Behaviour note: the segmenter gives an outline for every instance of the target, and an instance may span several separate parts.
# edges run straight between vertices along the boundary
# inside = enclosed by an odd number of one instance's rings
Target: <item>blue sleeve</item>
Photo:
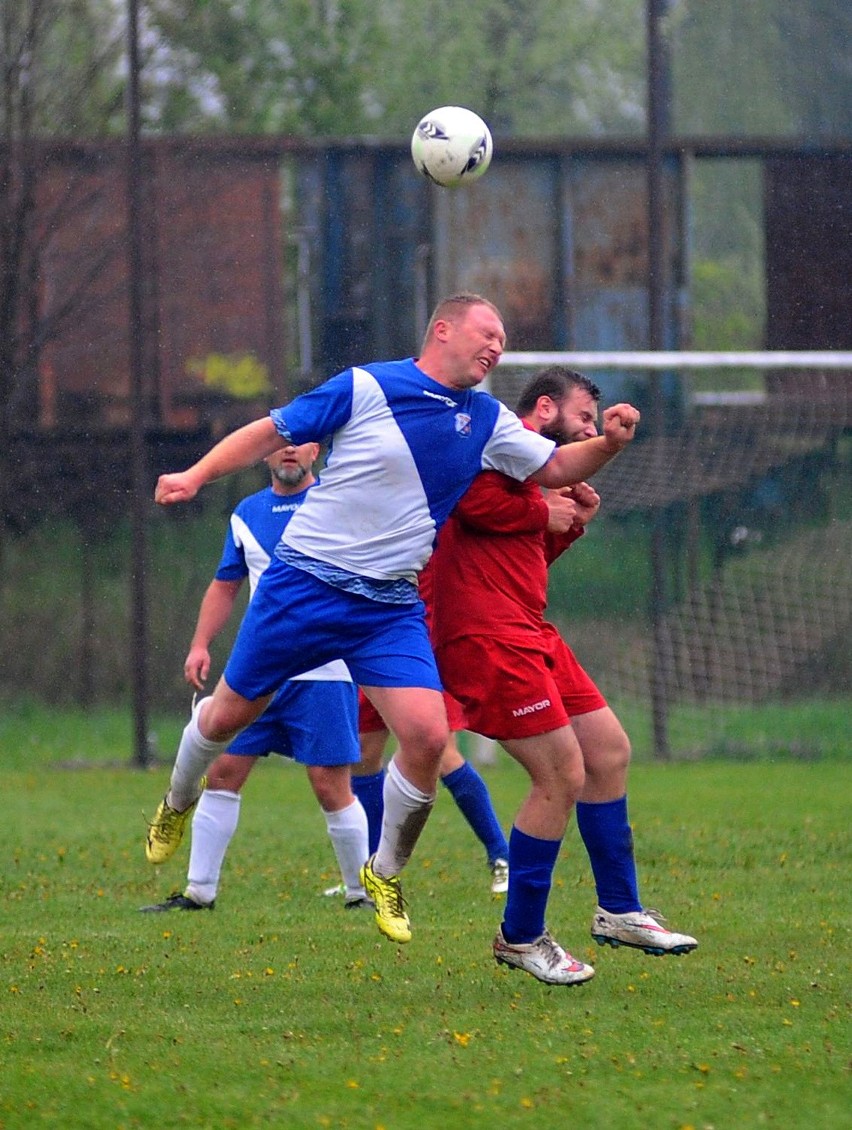
[[[315,389],[297,397],[286,406],[272,410],[270,414],[278,432],[292,443],[299,445],[310,442],[324,442],[349,420],[352,412],[353,392],[352,370],[350,369],[329,379]]]
[[[229,522],[226,532],[222,554],[215,576],[215,580],[226,581],[243,580],[249,573],[242,545],[237,543],[231,522]]]

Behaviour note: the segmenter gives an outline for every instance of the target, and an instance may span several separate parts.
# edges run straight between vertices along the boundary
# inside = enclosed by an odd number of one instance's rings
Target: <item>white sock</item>
[[[383,791],[384,811],[380,841],[372,865],[374,872],[384,878],[396,876],[407,864],[435,801],[435,792],[430,795],[422,792],[401,774],[394,757],[387,766]]]
[[[227,748],[228,742],[214,742],[204,738],[198,727],[198,718],[201,708],[208,697],[195,702],[190,719],[183,731],[171,777],[170,789],[166,797],[168,805],[177,811],[183,811],[198,798],[200,791],[200,782],[205,772],[219,754]]]
[[[360,880],[360,870],[369,855],[368,840],[368,825],[366,813],[359,800],[355,799],[349,806],[336,812],[323,812],[328,830],[344,883],[346,900],[367,897]]]
[[[228,846],[237,828],[241,801],[240,794],[225,790],[204,790],[192,819],[190,857],[185,894],[200,903],[209,904],[216,898],[221,869]]]

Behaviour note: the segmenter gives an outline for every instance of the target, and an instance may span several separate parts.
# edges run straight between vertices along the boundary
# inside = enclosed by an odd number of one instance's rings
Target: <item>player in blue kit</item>
[[[275,751],[303,765],[322,811],[342,876],[345,908],[372,907],[360,882],[360,869],[368,854],[368,817],[350,785],[350,766],[359,761],[357,692],[344,662],[336,660],[284,682],[264,714],[230,743],[227,751],[219,755],[207,773],[207,784],[193,816],[190,857],[186,888],[158,904],[140,908],[144,911],[195,910],[214,907],[223,860],[240,818],[241,789],[258,760]],[[184,670],[186,681],[202,691],[211,666],[210,645],[227,623],[244,582],[248,578],[251,595],[268,564],[284,529],[316,482],[312,469],[320,450],[314,442],[300,446],[288,445],[266,458],[271,480],[270,486],[242,500],[231,514],[220,564],[204,596]]]
[[[375,903],[377,927],[389,938],[402,944],[412,937],[399,877],[412,853],[434,801],[439,762],[448,737],[446,710],[417,587],[417,575],[430,557],[437,532],[478,472],[493,468],[521,481],[531,478],[545,487],[561,487],[589,478],[632,441],[640,413],[623,403],[604,411],[602,435],[562,447],[526,428],[499,400],[475,389],[500,360],[506,342],[502,318],[495,305],[478,295],[462,294],[443,300],[432,314],[419,357],[351,367],[281,408],[225,437],[188,470],[159,477],[154,499],[164,505],[190,500],[204,484],[253,464],[287,443],[330,440],[329,458],[321,480],[288,525],[246,613],[223,676],[212,695],[196,705],[180,743],[168,790],[148,831],[148,857],[156,862],[170,857],[179,842],[209,763],[263,710],[282,681],[330,659],[342,658],[397,738],[398,747],[385,775],[383,831],[377,851],[363,867],[364,888]]]

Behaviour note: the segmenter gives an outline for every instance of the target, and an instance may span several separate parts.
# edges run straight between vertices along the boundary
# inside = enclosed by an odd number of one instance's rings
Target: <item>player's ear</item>
[[[541,419],[545,422],[549,422],[553,420],[558,413],[558,407],[553,399],[548,395],[542,395],[537,399],[536,408]]]
[[[437,319],[433,327],[433,333],[436,338],[441,341],[446,341],[449,335],[451,324],[447,319]]]

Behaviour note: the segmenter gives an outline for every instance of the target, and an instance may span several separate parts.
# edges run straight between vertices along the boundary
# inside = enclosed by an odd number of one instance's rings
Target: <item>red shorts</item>
[[[387,729],[384,721],[377,710],[359,687],[358,694],[358,704],[359,710],[358,727],[359,733],[371,733]],[[444,699],[450,730],[456,732],[468,729],[467,723],[463,710],[457,701],[445,691]]]
[[[545,623],[541,631],[529,640],[502,641],[489,637],[475,637],[455,640],[439,648],[436,657],[442,681],[463,706],[469,730],[501,741],[540,735],[569,724],[571,716],[584,714],[606,707],[606,700],[551,624]]]

